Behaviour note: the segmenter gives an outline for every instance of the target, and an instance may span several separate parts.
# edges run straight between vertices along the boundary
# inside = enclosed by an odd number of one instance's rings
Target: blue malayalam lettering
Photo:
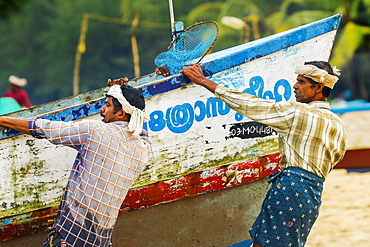
[[[152,131],[160,131],[164,128],[166,123],[165,122],[164,117],[163,119],[164,115],[163,111],[157,110],[155,111],[154,111],[150,114],[149,127]]]
[[[227,104],[222,101],[218,100],[218,113],[221,115],[225,115],[229,113],[231,109]]]
[[[262,95],[264,87],[264,82],[261,76],[255,76],[251,78],[249,82],[249,88],[247,88],[242,92],[248,93],[252,95],[257,96],[261,98],[263,98]],[[255,91],[258,90],[258,92]]]
[[[229,113],[231,109],[223,101],[219,100],[214,97],[209,97],[206,103],[198,100],[194,104],[194,106],[188,103],[171,107],[166,110],[166,114],[160,110],[153,111],[150,115],[150,120],[144,124],[144,128],[156,132],[163,130],[167,126],[168,129],[174,133],[184,133],[190,129],[195,121],[200,122],[207,118],[225,115]],[[283,79],[278,80],[275,85],[273,91],[264,91],[264,82],[261,76],[253,76],[249,82],[249,87],[242,91],[261,98],[274,100],[278,102],[283,100],[283,97],[286,101],[290,99],[292,92],[291,86],[287,80]],[[245,117],[242,114],[235,112],[235,120],[239,122]],[[250,131],[247,129],[243,129],[243,131]],[[269,129],[259,131],[270,131]],[[282,94],[280,90],[284,90]]]
[[[261,76],[255,76],[250,79],[249,84],[249,88],[247,88],[242,92],[248,93],[252,95],[257,96],[260,98],[267,99],[271,99],[276,101],[277,102],[282,101],[282,96],[279,92],[279,88],[283,88],[284,92],[283,96],[286,101],[290,99],[291,95],[291,87],[288,81],[284,79],[281,79],[276,82],[274,88],[274,92],[268,91],[263,92],[264,88],[264,82]]]
[[[213,97],[210,97],[207,101],[207,108],[206,106],[207,112],[207,118],[214,117],[218,116],[217,115],[217,105],[216,103],[217,99]]]
[[[196,101],[194,105],[194,110],[195,112],[198,107],[199,111],[199,115],[196,115],[195,113],[195,119],[197,122],[201,122],[205,117],[206,114],[205,105],[202,101]]]
[[[280,95],[278,91],[280,87],[284,89],[284,94],[283,94],[285,101],[288,101],[290,98],[292,94],[292,88],[287,80],[283,79],[279,79],[281,80],[278,80],[274,87],[275,99],[278,102],[282,101],[282,95]]]
[[[193,125],[194,119],[194,111],[192,107],[189,103],[186,103],[182,105],[178,105],[172,108],[168,108],[166,114],[166,120],[168,129],[175,133],[183,133],[189,130],[192,125]]]

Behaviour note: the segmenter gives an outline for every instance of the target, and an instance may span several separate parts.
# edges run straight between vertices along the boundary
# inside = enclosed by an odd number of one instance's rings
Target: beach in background
[[[329,175],[324,185],[322,204],[319,216],[308,238],[306,247],[343,247],[347,246],[366,247],[370,246],[370,172],[358,173],[360,172],[348,172],[344,169],[334,169]]]

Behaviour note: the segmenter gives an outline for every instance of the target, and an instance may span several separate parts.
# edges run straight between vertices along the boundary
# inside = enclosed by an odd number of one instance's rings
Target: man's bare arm
[[[193,82],[206,88],[213,93],[214,93],[216,88],[218,85],[218,84],[206,78],[203,73],[201,66],[197,64],[193,64],[193,65],[186,67],[183,68],[180,72],[184,74],[186,76]]]
[[[28,127],[28,123],[29,119],[22,119],[10,117],[1,116],[0,119],[0,125],[6,127],[19,131],[23,133],[31,135]]]

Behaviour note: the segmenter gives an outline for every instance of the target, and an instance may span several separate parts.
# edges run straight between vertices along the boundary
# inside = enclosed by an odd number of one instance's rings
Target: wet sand
[[[324,185],[324,189],[320,214],[309,236],[306,247],[344,247],[348,246],[365,247],[370,247],[370,172],[360,173],[348,172],[344,169],[335,169],[329,175]]]

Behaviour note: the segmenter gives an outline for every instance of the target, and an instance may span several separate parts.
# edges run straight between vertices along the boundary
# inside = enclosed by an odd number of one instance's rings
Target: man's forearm
[[[218,85],[218,84],[206,78],[204,78],[196,82],[193,82],[204,87],[213,93],[214,93],[216,88]]]
[[[214,93],[216,88],[218,85],[218,84],[206,78],[203,73],[201,66],[197,64],[192,64],[194,65],[188,66],[183,68],[180,72],[187,76],[191,81],[206,88],[213,93]]]
[[[10,128],[21,132],[26,134],[30,134],[29,128],[28,127],[28,123],[29,119],[22,119],[10,117],[1,116],[0,119],[0,126],[2,126]]]

